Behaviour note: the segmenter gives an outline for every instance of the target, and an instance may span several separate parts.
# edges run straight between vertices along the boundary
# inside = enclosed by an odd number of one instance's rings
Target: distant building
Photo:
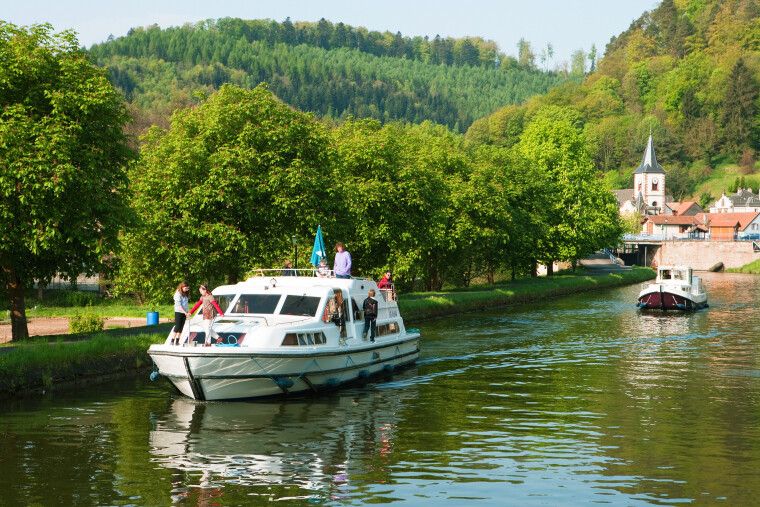
[[[694,239],[731,240],[740,239],[749,235],[760,235],[760,212],[744,212],[740,213],[699,213],[695,215],[671,215],[663,214],[644,217],[642,234],[661,237],[663,239]]]
[[[744,189],[739,188],[735,194],[727,196],[724,191],[721,197],[709,207],[709,213],[741,213],[756,212],[760,211],[760,194],[754,194],[751,188]]]
[[[643,225],[643,233],[645,234],[658,236],[667,239],[684,239],[689,238],[691,233],[695,231],[700,224],[698,220],[695,216],[681,216],[666,214],[651,215],[644,218]]]
[[[709,228],[709,236],[711,240],[732,240],[739,239],[749,234],[755,234],[760,233],[760,212],[737,212],[727,213],[706,213],[700,214],[695,217],[699,222],[705,225]]]
[[[634,189],[612,190],[619,202],[619,211],[620,215],[636,213],[643,216],[648,215],[655,215],[666,213],[665,202],[673,202],[673,197],[665,194],[665,182],[666,172],[657,161],[653,143],[652,135],[650,134],[641,164],[634,172]]]
[[[680,216],[694,216],[700,213],[706,212],[699,206],[699,204],[693,201],[687,201],[685,202],[669,202],[665,203],[664,214]]]

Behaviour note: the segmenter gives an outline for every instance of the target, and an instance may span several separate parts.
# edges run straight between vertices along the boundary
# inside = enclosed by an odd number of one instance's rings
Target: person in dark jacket
[[[378,301],[374,299],[375,291],[371,289],[368,292],[368,297],[364,300],[363,305],[364,317],[365,321],[364,325],[363,336],[366,340],[368,329],[370,333],[370,341],[374,342],[376,327],[376,321],[378,314]]]
[[[281,276],[297,276],[297,272],[293,269],[293,265],[292,261],[288,260],[287,260],[284,265],[281,272]]]

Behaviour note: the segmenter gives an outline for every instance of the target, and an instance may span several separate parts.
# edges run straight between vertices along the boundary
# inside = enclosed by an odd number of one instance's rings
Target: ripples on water
[[[257,403],[196,403],[173,395],[167,383],[138,381],[4,404],[0,414],[3,451],[0,457],[5,472],[0,484],[11,504],[254,505],[275,500],[291,504],[321,503],[347,505],[402,501],[414,505],[573,505],[582,504],[645,505],[702,504],[751,505],[760,490],[759,375],[755,318],[760,282],[752,276],[704,274],[711,308],[692,314],[641,313],[634,308],[638,286],[545,301],[542,305],[509,307],[497,311],[438,320],[422,325],[422,356],[418,365],[383,381],[321,397]]]

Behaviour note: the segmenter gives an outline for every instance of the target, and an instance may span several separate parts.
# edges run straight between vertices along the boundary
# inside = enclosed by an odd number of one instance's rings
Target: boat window
[[[318,297],[288,295],[280,311],[280,315],[315,316],[321,299]]]
[[[282,342],[282,346],[305,346],[325,344],[326,340],[324,334],[321,332],[310,332],[306,333],[290,333],[286,334]]]
[[[399,326],[397,322],[389,322],[391,323],[384,324],[377,326],[377,335],[380,336],[391,334],[395,334],[399,332]]]
[[[280,295],[268,294],[242,294],[230,313],[242,313],[265,314],[273,314],[280,300]]]
[[[355,299],[351,299],[352,306],[352,310],[354,314],[354,320],[357,321],[363,319],[363,316],[362,311],[359,306],[359,305]]]

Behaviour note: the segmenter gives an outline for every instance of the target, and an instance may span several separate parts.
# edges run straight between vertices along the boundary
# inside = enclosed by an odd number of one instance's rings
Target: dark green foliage
[[[335,27],[324,20],[316,24],[280,25],[272,21],[248,21],[226,18],[218,21],[162,30],[156,27],[133,30],[128,36],[91,47],[89,52],[94,61],[109,68],[113,84],[144,111],[165,110],[177,96],[191,96],[196,89],[212,91],[227,82],[249,89],[265,81],[277,97],[300,110],[313,112],[322,117],[343,122],[348,116],[415,123],[428,120],[464,131],[478,118],[487,115],[506,104],[517,104],[566,80],[563,76],[526,69],[503,70],[498,68],[499,58],[495,44],[477,39],[435,39],[431,42],[358,29],[339,24]]]
[[[728,147],[734,154],[740,154],[745,148],[757,147],[757,142],[751,134],[755,123],[757,111],[758,85],[751,71],[740,58],[732,69],[725,91],[725,99],[721,118],[723,125],[725,139]]]

